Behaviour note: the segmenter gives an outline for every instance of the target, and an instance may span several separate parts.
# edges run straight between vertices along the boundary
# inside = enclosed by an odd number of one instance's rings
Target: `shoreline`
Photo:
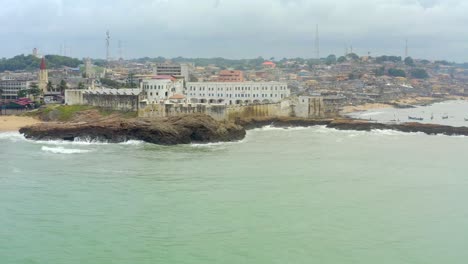
[[[339,114],[344,117],[350,113],[363,112],[371,110],[379,109],[398,108],[413,108],[417,106],[425,106],[447,101],[458,100],[467,100],[467,97],[457,96],[450,97],[437,98],[431,97],[411,97],[380,103],[367,103],[358,105],[354,105],[344,106],[342,110],[341,110]]]
[[[37,119],[31,117],[27,117],[12,115],[0,115],[0,132],[18,132],[22,127],[34,125],[38,124],[43,123],[43,122]]]

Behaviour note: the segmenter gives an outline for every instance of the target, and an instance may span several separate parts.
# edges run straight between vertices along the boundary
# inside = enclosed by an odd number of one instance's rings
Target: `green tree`
[[[388,74],[389,76],[398,77],[406,77],[406,74],[404,70],[400,69],[399,69],[392,68],[388,70]]]
[[[424,79],[429,78],[429,76],[426,70],[419,68],[415,69],[414,69],[410,71],[411,76],[414,78],[420,79]]]
[[[328,65],[336,64],[337,60],[336,55],[332,54],[326,57],[328,58],[325,59],[325,63]]]
[[[51,81],[48,81],[47,86],[47,91],[54,91],[54,87]]]
[[[414,66],[415,64],[414,65],[414,60],[410,57],[408,57],[404,59],[404,63],[408,66]]]
[[[79,82],[78,85],[78,89],[85,89],[85,85],[81,82]]]
[[[351,60],[355,61],[359,60],[359,56],[358,55],[354,53],[351,53],[346,56],[346,57]]]
[[[27,89],[23,89],[23,90],[18,91],[17,95],[19,99],[20,98],[23,98],[28,96],[28,91]]]
[[[28,93],[33,96],[36,97],[42,94],[40,93],[42,92],[39,88],[35,87],[37,88],[32,88],[28,90]]]
[[[347,58],[343,56],[340,56],[337,60],[338,63],[342,63],[347,61]]]
[[[65,91],[68,87],[67,86],[67,85],[66,81],[62,79],[60,82],[59,86],[58,87],[59,90],[63,95]]]

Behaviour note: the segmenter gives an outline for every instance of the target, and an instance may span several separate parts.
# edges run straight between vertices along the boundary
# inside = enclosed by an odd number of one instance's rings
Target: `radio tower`
[[[319,40],[319,26],[317,23],[316,28],[315,45],[315,55],[317,60],[321,59],[320,58],[320,50],[319,43],[320,45]]]
[[[106,59],[109,64],[110,61],[110,33],[108,29],[106,32]]]
[[[120,40],[118,40],[118,44],[119,56],[119,60],[123,60],[123,54],[122,41]]]
[[[409,54],[408,53],[408,39],[406,39],[405,42],[405,58],[407,58]]]

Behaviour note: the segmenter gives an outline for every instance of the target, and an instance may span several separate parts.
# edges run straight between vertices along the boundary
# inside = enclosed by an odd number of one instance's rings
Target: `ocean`
[[[340,131],[319,126],[308,128],[262,128],[248,131],[246,138],[240,142],[199,145],[159,146],[134,141],[120,144],[93,142],[29,141],[18,133],[0,133],[0,262],[9,264],[52,263],[133,263],[372,263],[466,263],[468,238],[468,164],[466,157],[468,142],[467,137],[433,136],[392,131],[374,131],[370,132]],[[456,112],[446,111],[453,116],[463,115],[457,108]]]

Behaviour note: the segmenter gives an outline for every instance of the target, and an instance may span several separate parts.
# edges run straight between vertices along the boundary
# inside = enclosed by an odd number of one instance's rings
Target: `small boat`
[[[424,119],[425,118],[419,117],[414,117],[408,116],[408,119],[411,120],[423,121]]]
[[[468,121],[468,118],[464,118],[465,121]]]
[[[431,115],[431,120],[435,119],[434,118],[433,112]]]
[[[450,117],[446,115],[447,116],[442,116],[442,119],[448,119]]]

